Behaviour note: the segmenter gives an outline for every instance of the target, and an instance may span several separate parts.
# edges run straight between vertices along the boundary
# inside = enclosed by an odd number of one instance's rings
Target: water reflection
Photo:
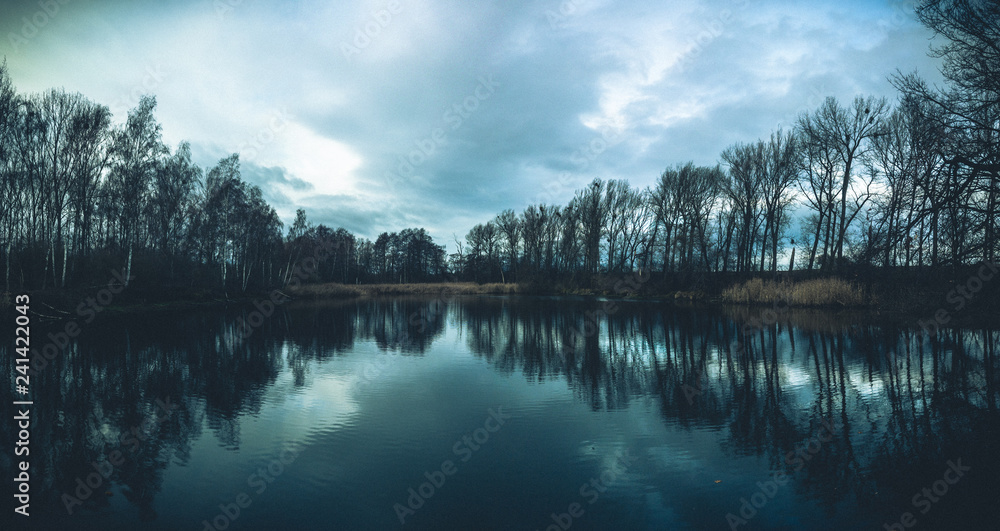
[[[506,371],[522,370],[528,378],[564,378],[595,411],[624,408],[636,397],[657,396],[663,421],[684,426],[716,427],[725,431],[721,445],[731,454],[765,456],[774,470],[797,468],[795,485],[832,512],[838,505],[853,504],[874,520],[898,521],[899,511],[914,511],[913,495],[940,478],[949,461],[959,457],[979,463],[978,474],[961,486],[964,494],[948,500],[949,510],[940,508],[921,519],[921,523],[951,527],[959,523],[994,522],[980,515],[992,511],[999,462],[992,447],[998,435],[996,357],[999,336],[994,329],[948,329],[931,339],[910,328],[892,325],[858,324],[858,316],[736,308],[721,313],[673,310],[656,304],[620,303],[610,315],[596,304],[567,304],[559,300],[519,301],[496,299],[458,308],[461,322],[468,323],[469,349]],[[835,425],[837,443],[817,452],[803,468],[794,456],[806,441],[814,438],[823,420]],[[978,489],[987,496],[968,494]]]
[[[675,309],[663,304],[559,298],[400,298],[281,306],[246,338],[238,337],[254,308],[122,316],[93,323],[33,380],[32,506],[40,522],[93,522],[97,527],[121,494],[142,520],[171,529],[157,514],[154,501],[163,490],[167,469],[191,463],[194,443],[208,435],[229,452],[238,452],[248,443],[243,424],[259,415],[275,382],[287,373],[294,389],[308,390],[317,366],[360,355],[359,345],[374,345],[378,355],[425,356],[451,329],[468,352],[497,372],[533,384],[563,380],[577,400],[594,412],[625,411],[638,404],[654,403],[662,424],[673,429],[712,435],[700,444],[713,444],[726,458],[724,483],[709,506],[681,512],[676,480],[649,469],[635,493],[677,510],[667,521],[691,528],[725,528],[727,513],[740,516],[741,498],[750,499],[765,476],[735,469],[749,457],[765,460],[769,470],[788,472],[795,494],[814,502],[835,529],[890,524],[910,510],[927,529],[971,525],[999,516],[993,501],[1000,464],[992,446],[998,435],[996,354],[1000,336],[994,329],[951,329],[930,340],[909,327],[846,315],[739,308],[722,311]],[[127,457],[74,511],[88,520],[66,520],[65,496],[118,449]],[[950,461],[960,458],[974,470],[924,514],[915,509],[914,495],[941,478]],[[810,517],[805,509],[784,507],[792,517],[747,518],[746,529],[789,525]],[[158,415],[157,399],[177,405],[163,422],[149,422]],[[12,351],[2,345],[4,376],[13,381]],[[14,445],[13,423],[0,423],[6,449]],[[831,426],[831,435],[814,454],[807,445]],[[4,471],[14,470],[13,455],[6,451],[0,455]],[[539,515],[525,515],[516,521],[540,527]],[[38,324],[32,334],[44,338],[45,326]],[[14,493],[8,481],[6,499]]]

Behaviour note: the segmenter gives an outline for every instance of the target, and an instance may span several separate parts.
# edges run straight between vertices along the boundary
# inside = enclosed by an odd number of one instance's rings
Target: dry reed
[[[836,278],[815,279],[796,282],[783,281],[779,282],[756,278],[731,286],[723,291],[722,298],[725,302],[745,304],[785,304],[809,307],[833,306],[856,307],[873,305],[875,302],[872,296],[859,286],[844,280]]]

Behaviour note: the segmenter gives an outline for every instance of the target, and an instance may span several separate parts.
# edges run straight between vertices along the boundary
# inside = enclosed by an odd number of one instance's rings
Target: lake
[[[152,312],[107,316],[80,325],[81,333],[31,379],[30,518],[15,515],[9,505],[0,523],[3,529],[271,529],[426,530],[863,529],[994,529],[1000,516],[1000,425],[997,357],[1000,335],[996,329],[944,329],[934,338],[921,335],[915,320],[880,321],[869,316],[775,308],[679,308],[661,303],[560,297],[436,297],[432,296],[285,304],[265,316],[252,307]],[[15,494],[16,409],[6,400],[2,425],[6,500]],[[62,329],[64,323],[37,321],[32,330],[34,345]],[[14,381],[12,341],[0,346],[7,381]]]

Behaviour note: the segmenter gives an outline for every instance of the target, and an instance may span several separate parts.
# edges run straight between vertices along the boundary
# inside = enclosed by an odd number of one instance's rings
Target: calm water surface
[[[780,311],[674,309],[664,304],[559,298],[440,298],[426,297],[289,305],[260,321],[245,309],[184,311],[98,319],[32,380],[31,517],[16,517],[8,500],[0,529],[268,529],[427,530],[862,529],[909,529],[994,529],[1000,520],[997,331],[988,329],[946,330],[935,339],[918,336],[913,329],[833,314]],[[15,412],[7,399],[2,430],[5,500],[13,499]],[[9,341],[0,350],[6,380],[14,376]],[[238,338],[242,321],[260,324],[246,340]],[[31,336],[38,347],[48,329],[36,322]]]

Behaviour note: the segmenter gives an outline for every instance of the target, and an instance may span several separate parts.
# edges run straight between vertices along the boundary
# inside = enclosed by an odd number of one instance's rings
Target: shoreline
[[[807,310],[826,313],[857,313],[893,320],[907,320],[913,323],[937,321],[944,326],[991,322],[1000,324],[1000,300],[992,286],[965,299],[956,299],[953,283],[938,280],[930,288],[903,281],[875,286],[858,282],[840,281],[839,288],[855,290],[847,302],[811,301],[783,302],[796,298],[789,294],[815,280],[797,279],[778,282],[756,278],[728,284],[721,288],[717,284],[706,289],[670,290],[660,281],[627,284],[636,289],[623,289],[622,278],[606,277],[588,287],[574,286],[558,283],[491,283],[455,282],[347,285],[334,283],[312,284],[232,296],[219,292],[186,290],[124,291],[100,309],[100,313],[119,314],[249,305],[269,298],[276,293],[289,297],[285,302],[343,300],[386,297],[447,295],[452,296],[496,295],[604,298],[666,304],[677,307],[736,308],[755,309],[784,306],[791,310]],[[87,301],[94,299],[99,289],[30,290],[32,312],[43,319],[54,320],[77,318],[81,310],[88,311]],[[0,314],[14,312],[13,297],[21,292],[0,292]],[[734,301],[734,289],[742,297]]]

